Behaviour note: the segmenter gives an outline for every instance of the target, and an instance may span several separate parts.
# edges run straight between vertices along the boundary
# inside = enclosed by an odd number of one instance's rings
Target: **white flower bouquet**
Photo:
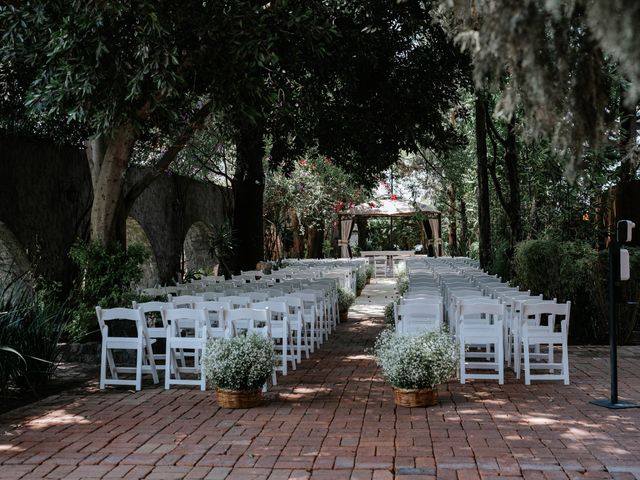
[[[374,349],[377,364],[382,368],[385,378],[397,389],[433,389],[440,384],[456,377],[459,363],[459,354],[457,345],[448,332],[444,331],[431,332],[418,336],[401,336],[391,329],[386,329],[378,336]]]
[[[238,391],[252,391],[260,389],[271,375],[274,364],[274,355],[273,344],[271,340],[253,333],[243,336],[239,336],[228,339],[215,338],[208,341],[205,358],[205,373],[207,380],[220,389]]]

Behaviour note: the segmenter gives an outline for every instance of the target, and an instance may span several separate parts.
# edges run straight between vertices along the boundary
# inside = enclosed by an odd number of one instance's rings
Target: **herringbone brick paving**
[[[440,405],[428,408],[395,408],[391,388],[386,384],[367,350],[384,324],[378,316],[393,291],[390,283],[368,286],[346,323],[312,356],[286,377],[281,377],[264,405],[250,410],[223,410],[217,407],[214,393],[184,387],[168,391],[148,384],[138,393],[122,389],[58,395],[0,417],[0,479],[90,479],[95,478],[166,479],[349,479],[386,480],[524,478],[529,479],[640,478],[640,409],[612,411],[589,404],[591,399],[608,396],[608,349],[601,347],[571,347],[571,386],[548,382],[526,386],[509,373],[504,387],[487,380],[460,385],[454,381],[440,388]],[[622,347],[620,358],[620,395],[640,401],[640,347]]]

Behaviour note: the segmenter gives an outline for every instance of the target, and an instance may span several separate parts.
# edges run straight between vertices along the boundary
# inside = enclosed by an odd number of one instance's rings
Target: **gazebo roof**
[[[431,205],[421,202],[413,202],[393,196],[391,197],[381,197],[355,206],[340,212],[340,215],[347,216],[382,217],[406,217],[415,215],[418,210],[424,213],[429,217],[437,217],[441,212]]]

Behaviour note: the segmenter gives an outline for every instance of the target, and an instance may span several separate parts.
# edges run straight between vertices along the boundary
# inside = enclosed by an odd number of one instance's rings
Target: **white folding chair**
[[[206,388],[206,378],[204,370],[204,355],[206,350],[207,336],[207,314],[205,309],[194,309],[179,308],[163,310],[163,318],[168,325],[166,338],[165,381],[165,389],[170,389],[171,385],[198,385],[203,392]],[[197,374],[195,379],[183,378],[181,374]],[[186,354],[193,359],[193,365],[187,365],[185,359]],[[194,335],[185,335],[185,332],[192,332]],[[180,358],[180,364],[177,363]]]
[[[110,309],[102,309],[96,306],[96,313],[102,336],[100,379],[100,389],[104,389],[106,385],[129,385],[134,386],[136,390],[141,390],[142,374],[150,373],[155,384],[159,382],[152,349],[152,343],[147,330],[145,317],[141,309],[116,308]],[[135,367],[127,366],[117,366],[113,354],[113,350],[135,351]],[[113,335],[110,329],[116,327],[110,322],[121,323],[124,333],[135,328],[135,336]],[[128,374],[131,373],[136,374],[134,379],[121,379],[118,374]],[[107,367],[108,365],[111,377],[107,379]]]
[[[225,302],[230,304],[232,309],[243,308],[249,308],[251,303],[251,299],[247,296],[242,295],[226,295],[218,298],[218,302]]]
[[[374,278],[387,277],[388,271],[389,271],[388,264],[388,260],[386,256],[374,256]]]
[[[441,303],[416,303],[412,304],[397,305],[397,314],[396,331],[399,335],[408,336],[420,335],[428,332],[440,330],[442,324],[443,308]]]
[[[237,309],[224,310],[224,319],[226,324],[232,326],[235,335],[242,334],[243,330],[247,334],[251,332],[260,335],[273,341],[271,333],[271,325],[268,309],[236,308]],[[274,364],[272,371],[272,384],[277,385],[276,369]],[[266,390],[266,383],[262,390]]]
[[[276,357],[280,357],[276,369],[281,371],[283,375],[287,376],[288,370],[289,361],[293,370],[296,370],[296,360],[297,356],[295,352],[292,333],[289,320],[289,309],[286,302],[282,301],[269,300],[267,301],[256,302],[251,304],[251,309],[267,309],[270,317],[271,334],[276,352]]]
[[[323,342],[322,322],[320,322],[320,313],[316,301],[316,295],[311,293],[294,292],[284,296],[288,297],[299,298],[302,304],[302,314],[311,348],[312,354],[317,346],[318,349]]]
[[[287,306],[289,313],[289,327],[292,331],[292,335],[295,339],[296,353],[296,362],[299,363],[302,361],[302,353],[304,352],[308,360],[310,352],[310,343],[309,338],[306,333],[306,325],[303,316],[303,303],[301,299],[294,297],[281,296],[279,297],[272,297],[270,301],[284,302]]]
[[[204,297],[199,295],[182,295],[174,296],[168,293],[168,301],[172,303],[175,308],[193,308],[194,303],[204,301]]]
[[[204,309],[207,313],[207,319],[208,337],[213,338],[228,338],[232,336],[232,328],[226,324],[224,317],[224,310],[230,310],[231,306],[228,302],[214,301],[204,301],[202,302],[197,302],[193,305],[195,309]]]
[[[140,308],[145,316],[148,334],[153,343],[154,340],[161,339],[166,339],[166,325],[162,316],[162,310],[175,308],[172,302],[168,302],[154,301],[137,303],[136,301],[132,301],[132,308],[135,309]],[[164,362],[165,358],[165,352],[158,353],[157,351],[153,354],[155,362],[160,361]],[[165,366],[164,363],[159,365],[156,363],[157,370],[164,370]]]
[[[496,303],[462,303],[458,308],[460,321],[457,334],[460,346],[460,380],[463,385],[467,379],[497,379],[500,385],[504,384],[504,352],[503,327],[504,305]],[[478,354],[474,355],[467,351],[467,347],[478,345],[494,346],[493,353],[488,347]],[[477,362],[466,361],[468,357],[478,357],[493,358],[493,361]],[[469,373],[467,369],[493,370],[498,373]]]
[[[530,386],[531,380],[563,380],[565,386],[569,384],[568,336],[571,302],[560,304],[547,301],[542,303],[525,303],[521,309],[519,323],[520,332],[517,340],[515,364],[518,379],[521,367],[520,356],[521,351],[524,357],[525,384]],[[529,348],[542,345],[547,345],[547,353],[532,353]],[[561,349],[561,361],[556,363],[554,351],[557,344]],[[543,369],[549,372],[545,374],[531,374],[533,369],[538,370]],[[559,330],[556,329],[558,317],[561,317]],[[542,361],[536,362],[531,361],[533,356]],[[542,324],[543,317],[546,317],[547,325]]]

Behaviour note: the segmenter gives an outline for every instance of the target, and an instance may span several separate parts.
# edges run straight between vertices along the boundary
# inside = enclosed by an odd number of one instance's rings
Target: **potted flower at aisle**
[[[224,408],[248,408],[258,405],[262,399],[262,388],[272,373],[274,366],[274,353],[272,340],[253,333],[248,334],[227,339],[215,338],[208,341],[205,359],[205,374],[208,380],[216,389],[216,396],[219,405]]]
[[[340,318],[340,322],[346,322],[348,318],[348,311],[351,306],[355,303],[355,296],[351,290],[341,287],[338,290],[338,303]]]
[[[429,406],[437,404],[438,400],[437,391],[437,386],[456,377],[459,359],[457,346],[447,331],[430,332],[419,336],[400,336],[394,331],[389,329],[384,331],[378,336],[374,349],[377,364],[382,368],[385,378],[390,382],[394,389],[394,397],[396,405],[407,407]]]

